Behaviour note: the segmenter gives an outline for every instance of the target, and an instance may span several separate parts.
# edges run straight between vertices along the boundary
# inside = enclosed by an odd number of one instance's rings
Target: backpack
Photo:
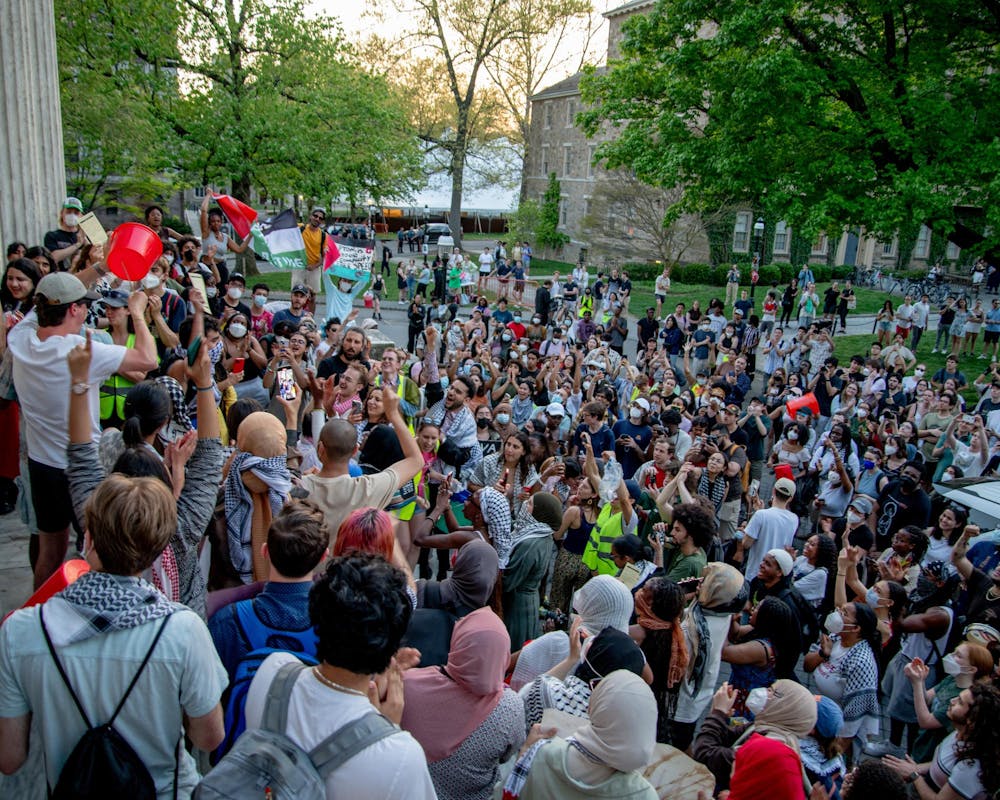
[[[212,764],[217,763],[234,745],[245,729],[245,704],[250,685],[262,661],[274,652],[293,652],[300,660],[311,665],[318,663],[314,655],[317,648],[317,637],[313,627],[302,631],[290,631],[272,628],[263,623],[254,610],[252,599],[234,603],[236,622],[249,646],[249,651],[238,664],[233,676],[226,704],[224,722],[226,734],[224,740],[212,754]],[[292,650],[288,645],[297,642],[299,646],[298,650]]]
[[[454,626],[460,617],[453,608],[443,606],[441,601],[440,586],[439,582],[429,581],[424,584],[424,605],[413,612],[406,632],[401,642],[401,646],[414,647],[420,651],[420,667],[443,666],[447,663]],[[470,611],[462,608],[464,615]]]
[[[126,797],[130,800],[156,800],[157,793],[154,781],[148,769],[134,749],[112,725],[124,706],[147,664],[169,620],[169,615],[164,619],[132,680],[108,721],[97,726],[92,724],[69,680],[57,655],[40,611],[39,617],[45,641],[61,678],[86,725],[87,729],[66,760],[55,787],[49,795],[52,800],[85,800],[89,798]],[[175,755],[174,784],[174,798],[177,798],[177,782],[179,767],[180,738]]]
[[[285,733],[291,694],[296,681],[307,666],[295,662],[286,664],[279,669],[269,689],[260,728],[244,732],[230,752],[199,782],[193,794],[195,800],[243,800],[250,797],[294,798],[298,800],[326,800],[326,777],[354,756],[371,745],[400,731],[392,722],[377,712],[373,711],[337,730],[307,753],[292,741]]]
[[[791,608],[796,615],[799,623],[800,649],[802,653],[808,652],[812,644],[818,641],[821,630],[818,617],[815,610],[795,587],[790,585],[775,596]]]

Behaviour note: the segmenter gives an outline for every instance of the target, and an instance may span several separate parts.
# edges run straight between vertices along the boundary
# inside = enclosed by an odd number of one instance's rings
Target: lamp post
[[[424,216],[424,222],[425,224],[429,222],[429,207],[426,203],[423,208]]]
[[[753,262],[751,268],[751,288],[750,297],[753,298],[756,286],[759,276],[759,269],[762,263],[762,259],[765,225],[763,217],[758,217],[753,226],[754,238],[754,253]]]

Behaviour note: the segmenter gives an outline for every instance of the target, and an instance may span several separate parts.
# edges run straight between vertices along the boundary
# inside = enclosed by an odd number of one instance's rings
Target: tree
[[[561,203],[561,187],[555,172],[552,172],[542,201],[535,233],[537,241],[546,251],[550,250],[556,252],[560,251],[563,246],[569,242],[569,236],[559,230]]]
[[[541,212],[539,205],[536,201],[529,199],[522,199],[517,208],[507,215],[507,227],[510,237],[515,241],[537,241],[536,233],[539,223]]]
[[[994,141],[1000,120],[1000,77],[992,67],[1000,34],[1000,14],[992,3],[962,3],[952,0],[928,4],[911,0],[799,3],[783,0],[752,3],[664,0],[647,16],[637,16],[626,23],[621,57],[604,75],[592,71],[581,84],[590,108],[585,114],[584,129],[594,135],[605,121],[619,128],[619,136],[597,150],[609,167],[629,167],[642,181],[662,187],[683,186],[679,206],[690,211],[715,207],[734,198],[809,232],[859,225],[888,241],[894,232],[917,220],[945,233],[953,228],[956,204],[985,207],[988,225],[1000,234],[1000,153]]]

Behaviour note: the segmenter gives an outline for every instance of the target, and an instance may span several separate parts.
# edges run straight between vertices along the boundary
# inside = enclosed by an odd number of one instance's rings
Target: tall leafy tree
[[[793,0],[764,0],[758,3],[706,0],[661,0],[650,14],[628,21],[620,59],[604,74],[592,73],[583,83],[584,97],[592,104],[583,124],[592,135],[606,122],[618,128],[616,139],[601,146],[598,153],[610,167],[625,166],[651,185],[684,187],[679,206],[694,211],[739,201],[810,231],[857,224],[887,239],[916,220],[945,233],[953,228],[955,205],[982,206],[994,231],[1000,232],[1000,151],[995,144],[1000,115],[1000,76],[993,67],[1000,38],[1000,15],[992,2],[885,0],[797,2]]]
[[[537,243],[547,251],[558,252],[570,240],[568,235],[559,230],[561,197],[561,185],[554,171],[549,175],[549,181],[540,206],[535,232]]]

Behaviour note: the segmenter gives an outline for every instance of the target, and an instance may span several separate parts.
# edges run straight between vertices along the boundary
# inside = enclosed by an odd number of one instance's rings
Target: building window
[[[204,198],[205,194],[205,187],[194,187],[194,196],[199,199]]]
[[[566,118],[566,127],[573,127],[576,114],[576,103],[575,99],[570,99],[567,101]]]
[[[548,145],[543,145],[541,151],[541,173],[543,177],[547,177],[549,174],[549,149]]]
[[[583,201],[584,203],[584,214],[585,218],[589,218],[591,211],[591,197],[585,197]]]
[[[889,242],[883,243],[882,248],[882,256],[888,258],[894,257],[896,249],[896,242],[895,238]]]
[[[733,252],[740,252],[744,253],[748,252],[749,246],[749,236],[751,221],[751,216],[750,212],[739,212],[736,216],[733,233],[732,248]]]
[[[825,256],[828,252],[828,239],[826,233],[820,233],[813,242],[811,249],[811,256]]]
[[[953,242],[949,241],[946,248],[945,256],[946,260],[953,261],[958,261],[960,254],[960,248]]]
[[[544,123],[544,128],[549,130],[552,126],[553,110],[551,103],[545,103],[543,107]]]
[[[567,225],[568,209],[568,201],[566,197],[562,196],[559,202],[559,224],[563,226]]]
[[[774,236],[773,249],[773,253],[778,254],[785,255],[789,254],[790,230],[784,221],[780,221],[776,223]]]
[[[928,257],[930,249],[931,230],[926,225],[922,225],[918,234],[917,240],[913,250],[914,257],[924,259]]]
[[[594,178],[594,164],[596,153],[596,146],[591,144],[588,148],[588,155],[587,178]]]
[[[563,159],[563,176],[568,177],[572,174],[572,145],[564,145],[563,150],[564,150]]]

